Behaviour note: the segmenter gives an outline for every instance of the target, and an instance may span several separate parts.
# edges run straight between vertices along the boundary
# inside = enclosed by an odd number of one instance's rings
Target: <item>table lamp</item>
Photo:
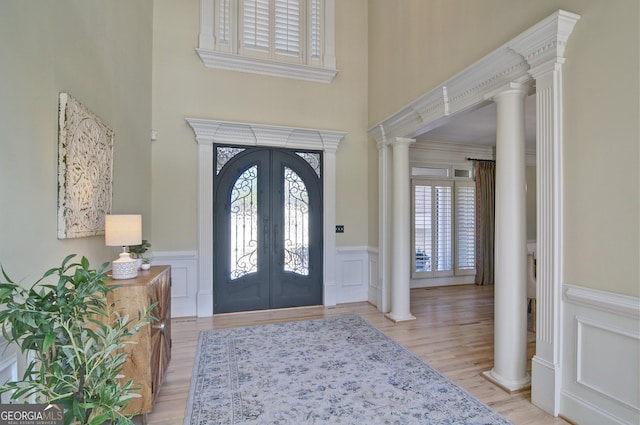
[[[108,246],[122,246],[123,252],[119,254],[119,258],[112,261],[112,279],[129,279],[137,277],[138,273],[137,263],[135,259],[131,258],[126,246],[133,245],[139,245],[142,241],[142,220],[141,215],[115,215],[107,214],[105,217],[105,244]]]

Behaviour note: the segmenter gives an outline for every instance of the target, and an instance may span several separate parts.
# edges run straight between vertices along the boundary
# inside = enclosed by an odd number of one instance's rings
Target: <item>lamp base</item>
[[[128,252],[124,252],[119,254],[119,259],[112,261],[112,278],[117,280],[122,279],[131,279],[137,277],[138,271],[136,259],[131,258]]]

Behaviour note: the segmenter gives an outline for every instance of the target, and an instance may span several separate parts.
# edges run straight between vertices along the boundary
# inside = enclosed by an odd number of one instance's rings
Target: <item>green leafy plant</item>
[[[142,243],[139,245],[132,245],[128,246],[128,249],[130,253],[132,258],[142,258],[142,256],[151,246],[151,242],[150,244],[148,240],[142,240]]]
[[[133,423],[130,415],[121,414],[130,399],[137,396],[133,383],[119,373],[128,356],[123,349],[128,342],[127,338],[135,333],[151,319],[151,306],[145,311],[139,313],[137,318],[121,317],[112,305],[107,305],[107,293],[115,288],[105,285],[107,262],[97,270],[92,270],[84,256],[79,263],[70,263],[74,255],[68,255],[60,267],[49,269],[30,289],[14,283],[1,268],[5,282],[0,282],[0,324],[3,336],[6,340],[19,346],[23,353],[30,352],[32,357],[21,380],[0,385],[0,393],[10,393],[11,401],[34,400],[39,403],[61,404],[64,410],[64,423],[96,425],[107,423],[120,425]],[[56,277],[57,283],[44,283]]]

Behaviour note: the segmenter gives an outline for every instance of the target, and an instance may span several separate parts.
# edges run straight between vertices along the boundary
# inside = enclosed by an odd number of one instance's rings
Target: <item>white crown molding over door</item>
[[[489,103],[497,92],[513,83],[524,84],[535,81],[537,120],[536,160],[537,172],[537,217],[538,275],[537,304],[539,309],[536,338],[536,353],[532,362],[532,402],[553,415],[560,414],[560,393],[562,386],[562,243],[563,231],[562,96],[562,68],[566,43],[580,15],[560,10],[553,14],[376,125],[368,133],[375,139],[379,150],[380,230],[379,285],[378,308],[385,312],[389,308],[392,228],[393,217],[387,205],[390,195],[393,170],[390,164],[390,146],[397,137],[411,138],[444,124],[452,115],[481,107]]]
[[[323,300],[324,306],[333,306],[337,303],[336,266],[335,206],[336,202],[336,154],[339,144],[346,132],[263,125],[259,124],[228,122],[207,119],[187,118],[186,120],[193,129],[199,147],[198,156],[198,243],[198,272],[197,317],[205,317],[213,315],[213,189],[214,165],[213,144],[228,144],[248,147],[257,146],[293,149],[316,150],[322,151],[323,199]]]

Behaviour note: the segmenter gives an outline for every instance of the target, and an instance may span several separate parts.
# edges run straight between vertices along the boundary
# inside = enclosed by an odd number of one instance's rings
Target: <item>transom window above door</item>
[[[218,68],[328,83],[337,75],[335,59],[335,0],[201,0],[200,32],[198,53],[206,67]]]

